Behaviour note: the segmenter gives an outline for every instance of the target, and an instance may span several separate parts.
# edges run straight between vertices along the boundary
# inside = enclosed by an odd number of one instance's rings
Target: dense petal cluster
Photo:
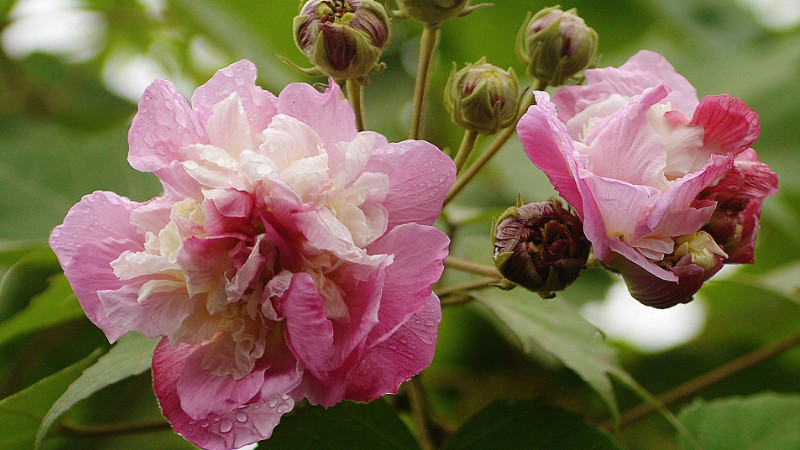
[[[537,104],[521,119],[518,130],[526,152],[532,161],[545,172],[561,195],[582,216],[586,236],[593,243],[595,257],[623,275],[633,296],[646,305],[665,308],[689,300],[702,284],[726,263],[753,263],[753,252],[762,202],[777,191],[777,177],[750,147],[760,132],[757,114],[740,100],[727,95],[708,96],[698,101],[695,89],[659,54],[642,50],[619,68],[610,67],[586,70],[587,85],[563,87],[551,100],[546,92],[536,92]]]
[[[84,196],[49,239],[88,317],[113,341],[131,329],[160,340],[153,358],[154,387],[163,411],[177,432],[202,448],[232,449],[269,437],[280,417],[302,399],[329,407],[345,399],[368,401],[397,390],[398,385],[431,364],[441,312],[431,285],[439,278],[449,246],[449,237],[432,226],[455,175],[453,162],[433,145],[419,140],[389,144],[379,133],[356,131],[353,112],[334,82],[324,94],[303,83],[290,85],[277,97],[255,85],[255,67],[246,60],[223,69],[195,92],[189,104],[168,81],[156,81],[145,91],[129,134],[129,161],[135,169],[156,174],[164,186],[164,195],[140,204],[106,191]]]

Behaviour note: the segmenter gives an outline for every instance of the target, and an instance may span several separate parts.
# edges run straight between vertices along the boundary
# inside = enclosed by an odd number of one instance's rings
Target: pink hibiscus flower
[[[546,92],[536,92],[537,105],[530,108],[519,124],[518,131],[527,155],[549,178],[564,199],[575,208],[584,221],[584,232],[593,245],[595,257],[622,274],[633,296],[646,305],[663,308],[691,300],[693,294],[726,263],[753,263],[753,251],[763,199],[777,191],[777,177],[750,147],[760,132],[757,114],[740,100],[727,95],[708,96],[698,101],[695,89],[659,54],[642,50],[619,68],[609,67],[585,71],[588,85],[563,87],[551,100]]]
[[[165,195],[140,204],[106,191],[85,196],[53,232],[50,242],[89,319],[102,329],[112,342],[131,329],[160,340],[153,358],[154,387],[163,411],[177,433],[205,449],[232,449],[269,437],[282,416],[301,398],[328,407],[343,400],[368,401],[396,391],[399,385],[429,365],[432,359],[441,315],[439,300],[430,287],[441,275],[449,238],[433,226],[456,172],[452,160],[424,140],[389,144],[381,134],[356,131],[354,115],[335,82],[322,94],[305,84],[291,84],[277,97],[255,86],[256,68],[246,60],[221,70],[194,93],[190,105],[168,81],[156,81],[145,91],[129,134],[129,162],[135,169],[156,174],[163,184]]]

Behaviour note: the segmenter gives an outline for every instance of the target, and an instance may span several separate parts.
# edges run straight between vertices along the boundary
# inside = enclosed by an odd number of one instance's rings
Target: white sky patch
[[[759,23],[766,28],[776,31],[785,31],[800,26],[800,0],[736,0],[742,7],[752,12]]]
[[[101,14],[87,10],[82,2],[74,0],[19,0],[8,16],[13,21],[3,31],[0,40],[5,51],[11,58],[21,59],[35,52],[41,52],[61,56],[71,62],[79,62],[89,60],[100,51],[104,43],[106,25]]]
[[[195,83],[178,74],[174,73],[168,70],[155,59],[143,54],[123,49],[118,49],[110,54],[103,67],[103,81],[108,89],[118,95],[134,102],[138,102],[147,87],[156,79],[166,79],[175,84],[178,92],[185,96],[191,95]]]
[[[620,280],[611,287],[603,301],[587,303],[581,310],[582,315],[606,334],[609,339],[623,342],[643,352],[652,353],[663,351],[680,345],[690,341],[702,333],[706,320],[706,308],[702,298],[695,294],[695,300],[686,304],[680,304],[668,309],[657,309],[643,305],[631,297],[624,283]]]

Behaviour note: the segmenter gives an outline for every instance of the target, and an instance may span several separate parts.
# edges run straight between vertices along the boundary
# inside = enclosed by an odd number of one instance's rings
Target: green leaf
[[[161,191],[156,178],[149,174],[138,173],[126,163],[127,149],[126,137],[128,128],[127,124],[112,128],[96,133],[80,133],[65,127],[44,121],[35,122],[17,116],[9,116],[0,121],[0,177],[3,181],[0,185],[0,239],[31,240],[45,240],[55,226],[61,223],[69,208],[79,201],[81,196],[100,189],[108,190],[140,200],[146,200]]]
[[[130,333],[122,337],[119,341],[107,354],[103,356],[92,366],[85,370],[81,376],[71,384],[64,394],[56,401],[43,419],[36,435],[35,448],[39,449],[47,433],[58,418],[75,404],[105,387],[129,377],[139,374],[149,369],[151,364],[153,351],[158,340],[150,339],[135,333]]]
[[[73,381],[79,377],[81,372],[92,364],[102,352],[97,350],[80,361],[60,371],[41,380],[29,387],[0,401],[0,448],[9,449],[31,448],[38,428],[41,421],[51,406]]]
[[[305,407],[283,418],[271,437],[259,444],[259,448],[289,450],[320,449],[318,448],[350,450],[356,448],[375,450],[386,449],[419,449],[419,445],[393,409],[386,404],[382,399],[365,404],[343,402],[329,409],[318,407]]]
[[[723,450],[751,449],[770,450],[792,450],[800,448],[800,395],[793,395],[770,393],[763,393],[749,397],[732,397],[709,402],[699,399],[684,408],[679,415],[680,420],[698,440],[703,449],[708,450],[718,449]],[[682,442],[685,449],[687,443]]]
[[[62,273],[51,278],[49,287],[43,292],[33,298],[27,307],[10,318],[0,323],[0,346],[4,345],[13,338],[58,324],[83,317],[83,311],[66,278]]]
[[[614,375],[623,380],[631,379],[618,362],[616,350],[603,339],[599,331],[579,315],[575,308],[559,299],[543,300],[535,294],[519,289],[504,291],[493,289],[473,295],[491,314],[501,325],[501,330],[511,338],[527,354],[534,355],[542,350],[553,356],[575,372],[599,394],[616,419],[620,413],[608,374]]]
[[[551,449],[619,449],[608,435],[584,423],[582,416],[546,404],[540,401],[526,400],[497,400],[468,419],[445,445],[443,450],[458,450],[494,448],[501,441],[504,448]]]
[[[7,319],[25,307],[33,296],[45,290],[48,278],[61,270],[55,255],[48,246],[39,246],[24,256],[18,259],[4,274],[0,283],[0,321]]]

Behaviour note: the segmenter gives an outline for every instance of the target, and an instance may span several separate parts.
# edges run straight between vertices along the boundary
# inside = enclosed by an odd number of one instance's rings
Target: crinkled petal
[[[372,401],[383,395],[396,393],[399,385],[429,366],[433,358],[438,334],[438,326],[441,319],[441,310],[438,297],[432,293],[427,296],[424,307],[384,341],[366,352],[358,367],[349,378],[345,398],[356,401]]]
[[[186,159],[184,147],[192,144],[207,143],[205,131],[196,114],[186,100],[178,94],[173,84],[164,80],[156,80],[146,90],[139,104],[138,112],[134,118],[128,136],[129,150],[128,161],[135,169],[146,172],[156,172],[170,165],[171,161],[182,161]]]
[[[255,85],[256,77],[256,67],[249,60],[242,60],[216,72],[210,80],[196,90],[192,98],[192,105],[201,119],[205,123],[213,113],[214,107],[236,93],[246,114],[252,133],[258,133],[265,129],[277,111],[277,98],[271,93]]]
[[[281,301],[281,308],[285,316],[286,330],[286,341],[293,354],[302,364],[304,368],[316,376],[322,378],[329,367],[329,361],[334,351],[333,325],[325,315],[324,300],[319,294],[312,278],[306,273],[297,273],[292,278],[291,284]]]
[[[547,175],[553,185],[562,197],[582,216],[584,215],[582,197],[575,178],[577,166],[573,156],[574,151],[573,142],[564,124],[559,120],[555,106],[550,100],[549,93],[536,91],[535,95],[536,105],[531,107],[519,121],[517,128],[524,150],[533,163]]]
[[[662,183],[664,177],[663,172],[666,165],[666,155],[663,144],[654,129],[648,126],[648,112],[651,106],[663,99],[669,93],[665,85],[646,90],[640,98],[631,102],[627,106],[608,117],[603,119],[596,125],[595,130],[587,139],[590,150],[590,164],[588,168],[596,175],[628,182],[639,185],[656,186]]]
[[[198,419],[192,419],[181,407],[181,402],[177,392],[177,386],[188,359],[196,347],[187,345],[171,346],[168,339],[164,338],[160,341],[155,350],[152,365],[154,389],[163,413],[175,431],[196,445],[208,450],[227,450],[244,446],[270,437],[275,426],[279,423],[281,416],[293,408],[295,402],[288,395],[281,395],[240,406],[224,414],[214,414]]]
[[[116,290],[101,290],[97,294],[109,320],[121,329],[134,330],[151,338],[170,335],[178,329],[185,318],[192,314],[197,306],[196,302],[190,299],[186,292],[186,284],[179,281],[154,279],[141,284],[128,284]]]
[[[388,229],[403,223],[414,222],[424,225],[432,225],[440,214],[445,195],[454,181],[456,172],[454,163],[449,157],[430,143],[423,141],[406,140],[399,143],[392,143],[377,149],[373,152],[365,168],[366,172],[387,174],[389,183],[388,192],[382,203],[388,212]]]
[[[705,132],[704,137],[704,145],[718,148],[717,152],[724,154],[731,154],[735,156],[748,149],[760,134],[759,116],[739,98],[735,98],[727,94],[704,97],[695,111],[691,123],[702,126]]]
[[[448,256],[449,239],[447,235],[435,228],[410,223],[397,226],[379,240],[368,247],[368,251],[373,254],[385,253],[394,255],[392,263],[387,269],[378,316],[378,323],[370,333],[369,345],[374,346],[390,336],[413,315],[418,313],[424,306],[431,292],[431,287],[440,277],[443,270],[443,260]]]
[[[280,93],[278,101],[278,112],[291,116],[305,123],[315,130],[327,149],[339,142],[348,142],[353,140],[357,133],[353,111],[340,89],[333,79],[329,79],[329,86],[323,95],[318,92],[310,85],[305,83],[294,83],[289,85]]]

